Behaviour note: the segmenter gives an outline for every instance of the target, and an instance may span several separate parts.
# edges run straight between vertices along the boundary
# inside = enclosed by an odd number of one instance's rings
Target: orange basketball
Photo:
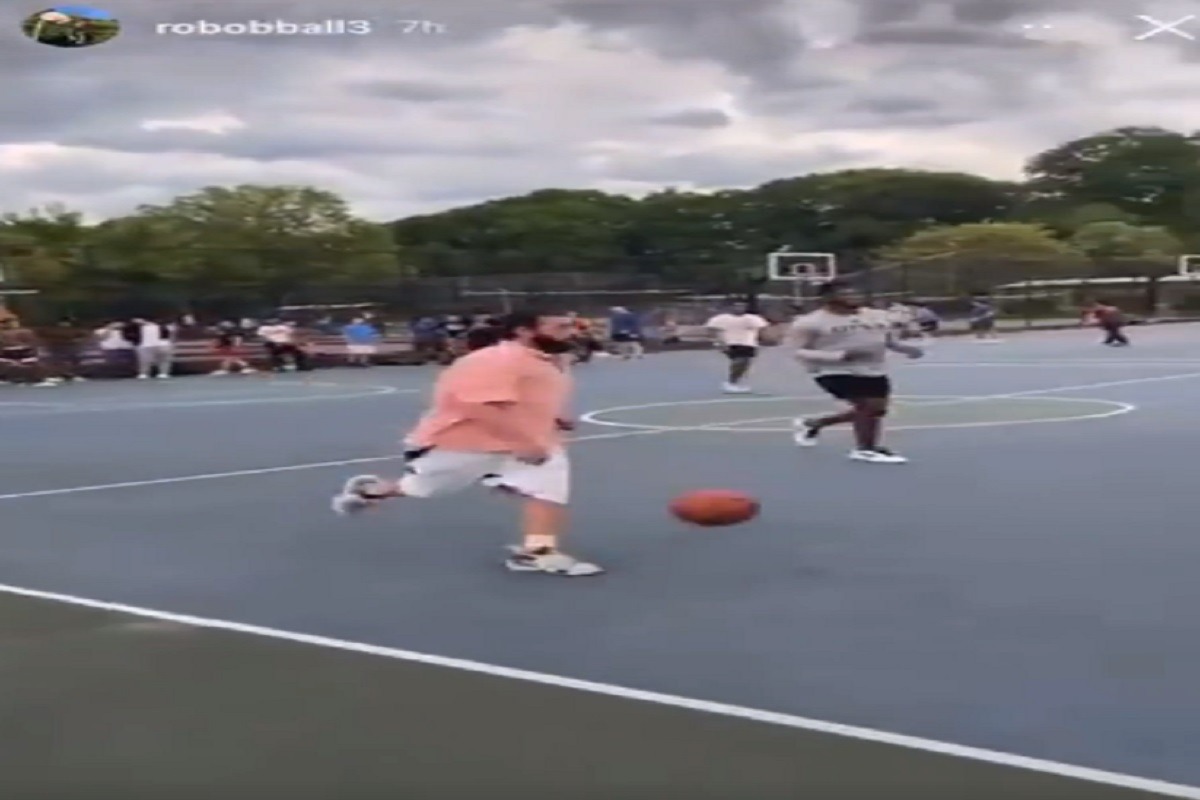
[[[759,502],[749,495],[731,490],[708,489],[689,492],[674,499],[670,505],[671,513],[680,520],[705,527],[729,526],[749,521],[758,515],[760,508]]]

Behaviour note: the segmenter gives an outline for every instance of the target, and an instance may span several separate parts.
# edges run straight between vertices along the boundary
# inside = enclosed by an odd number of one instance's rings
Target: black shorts
[[[927,321],[919,323],[919,329],[924,332],[929,333],[938,332],[940,327],[940,323],[936,321]]]
[[[752,359],[756,357],[759,348],[753,346],[739,345],[728,345],[724,351],[728,358],[735,360]]]
[[[836,375],[817,376],[816,383],[829,394],[838,399],[849,402],[870,399],[888,399],[891,394],[891,388],[890,379],[886,376]]]
[[[11,362],[26,364],[36,363],[39,359],[35,348],[6,348],[0,351],[0,360]]]

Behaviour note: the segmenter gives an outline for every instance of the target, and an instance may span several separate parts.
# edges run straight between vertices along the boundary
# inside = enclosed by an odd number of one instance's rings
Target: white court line
[[[1115,361],[1082,359],[1074,360],[1056,360],[1005,361],[991,362],[947,361],[924,361],[906,366],[906,368],[944,368],[948,367],[961,368],[1058,368],[1066,366],[1075,367],[1114,367],[1119,368],[1142,367],[1200,366],[1200,359],[1146,359],[1135,361]]]
[[[971,396],[959,400],[947,401],[943,404],[954,404],[981,401],[1030,397],[1105,388],[1113,388],[1128,385],[1134,385],[1190,379],[1200,377],[1200,372],[1194,372],[1161,376],[1157,376],[1057,387],[983,396]],[[933,402],[928,405],[942,405],[942,402]]]
[[[672,695],[465,660],[218,619],[194,616],[9,585],[0,584],[0,592],[87,608],[175,623],[382,657],[665,706],[920,751],[1187,800],[1200,800],[1200,787],[1193,787],[1035,758],[763,710]],[[0,500],[16,499],[197,481],[393,461],[401,456],[387,456],[141,481],[3,495]],[[678,432],[672,431],[627,431],[578,437],[572,441],[583,442]],[[1165,378],[1114,382],[1106,385],[1121,385]],[[1045,392],[1063,392],[1086,387],[1059,387]],[[682,430],[701,430],[712,426],[704,425]],[[1173,378],[1180,379],[1194,375],[1180,375]]]
[[[1068,416],[1055,416],[1038,418],[929,424],[889,425],[888,432],[920,430],[1002,427],[1098,420],[1131,413],[1138,408],[1134,404],[1088,398],[1067,398],[1046,396],[1037,399],[1052,402],[1103,405],[1106,410]],[[828,401],[827,396],[761,396],[757,397],[729,398],[668,402],[601,409],[584,414],[579,421],[599,426],[635,430],[670,432],[694,432],[694,427],[657,425],[600,418],[629,411],[638,411],[659,408],[759,402],[800,401]],[[780,433],[792,430],[791,426],[781,427],[745,427],[765,423],[791,422],[798,414],[789,415],[749,420],[733,420],[706,425],[704,429],[724,433]],[[902,409],[961,404],[979,400],[978,396],[897,396],[893,398]],[[919,398],[922,402],[905,402]],[[1020,400],[1025,398],[1002,398]]]
[[[940,401],[922,402],[921,406],[946,406],[998,400],[1043,396],[1077,391],[1189,379],[1200,377],[1200,372],[1073,385],[989,395],[966,396]],[[591,424],[609,427],[629,427],[629,423],[618,423],[595,419],[598,415],[623,411],[631,411],[703,402],[689,400],[652,403],[602,409],[586,413],[580,419]],[[640,429],[644,433],[666,433],[713,429],[719,426],[711,424],[695,427]],[[779,417],[741,421],[745,425],[777,421]],[[728,421],[718,425],[729,426]],[[765,397],[762,399],[786,399]]]
[[[0,501],[13,500],[175,484],[328,468],[394,461],[403,457],[398,455],[320,462],[153,479],[23,492],[0,495]],[[1200,372],[1058,387],[994,395],[970,396],[960,400],[944,401],[945,404],[952,404],[1062,393],[1082,390],[1178,380],[1200,377]],[[572,443],[706,430],[728,424],[728,422],[716,423],[662,430],[625,430],[612,433],[581,436],[571,439]],[[778,419],[776,416],[753,420],[744,420],[743,424],[765,423]],[[928,405],[942,405],[943,401],[932,401]],[[586,420],[586,413],[580,420]]]
[[[395,461],[403,458],[402,453],[386,456],[368,457],[335,461],[317,462],[262,468],[255,468],[231,471],[84,486],[32,491],[0,495],[0,501],[85,493],[112,490],[176,484],[240,477],[244,477]],[[660,434],[674,432],[707,429],[713,425],[702,425],[693,427],[665,430],[634,430],[574,437],[569,442],[574,443]],[[759,420],[747,420],[746,424],[769,421],[770,417]]]
[[[84,403],[31,403],[0,401],[0,420],[4,408],[36,407],[45,414],[66,414],[116,412],[137,410],[264,405],[358,399],[389,395],[418,393],[419,389],[402,389],[397,387],[364,385],[356,392],[298,395],[285,395],[278,397],[257,397],[221,400],[194,400],[126,403],[119,400],[110,400],[91,405]],[[323,382],[302,384],[274,384],[280,386],[350,388],[350,384]],[[43,415],[36,412],[18,414],[21,418]]]
[[[1057,762],[803,717],[794,715],[691,698],[497,665],[211,618],[200,617],[0,584],[0,592],[31,598],[184,625],[266,638],[497,677],[627,700],[647,703],[827,735],[892,746],[1076,780],[1188,800],[1200,800],[1200,787],[1193,787]]]

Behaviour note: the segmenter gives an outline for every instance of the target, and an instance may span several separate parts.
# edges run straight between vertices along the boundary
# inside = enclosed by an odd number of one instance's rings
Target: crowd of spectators
[[[280,372],[312,370],[316,347],[352,367],[365,368],[375,365],[384,349],[393,345],[411,352],[415,362],[447,364],[465,352],[491,344],[498,339],[498,317],[489,313],[421,315],[402,323],[384,321],[374,313],[363,311],[343,320],[329,316],[303,321],[283,318],[226,320],[207,325],[190,316],[169,319],[148,316],[114,321],[97,327],[83,325],[68,317],[47,326],[25,325],[13,315],[0,321],[0,383],[51,388],[85,380],[85,374],[142,380],[167,380],[174,376],[181,358],[198,354],[211,365],[210,374],[221,376],[254,373],[258,367]],[[586,362],[599,352],[640,358],[644,338],[641,317],[625,308],[613,308],[606,322],[575,315],[577,361]]]

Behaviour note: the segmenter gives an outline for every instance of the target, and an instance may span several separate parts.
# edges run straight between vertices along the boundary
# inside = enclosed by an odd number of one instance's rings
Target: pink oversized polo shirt
[[[550,450],[562,444],[557,421],[566,415],[572,381],[551,356],[514,342],[504,342],[469,353],[442,372],[435,384],[430,408],[406,440],[414,446],[469,452],[511,452],[532,443]],[[478,411],[481,404],[504,404],[515,427],[529,437],[526,442],[513,441],[479,421]]]

